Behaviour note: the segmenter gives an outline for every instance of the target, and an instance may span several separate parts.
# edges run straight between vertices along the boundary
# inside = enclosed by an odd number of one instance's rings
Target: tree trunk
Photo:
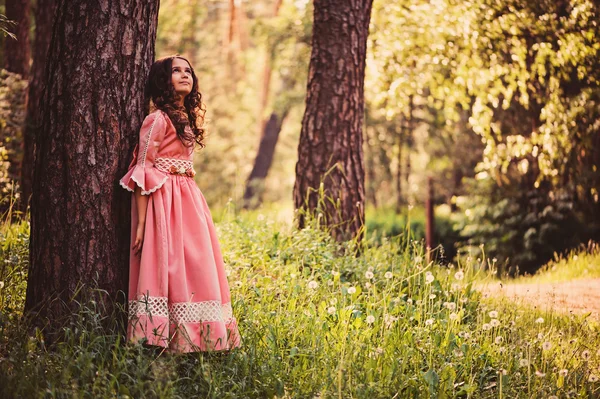
[[[6,15],[7,19],[16,22],[16,26],[9,30],[16,35],[16,40],[9,38],[5,38],[4,60],[5,58],[5,69],[11,72],[20,74],[26,80],[29,74],[30,54],[29,27],[30,7],[29,0],[9,0],[5,6]]]
[[[274,111],[265,126],[253,168],[247,182],[243,198],[244,200],[243,209],[256,209],[262,202],[262,195],[264,191],[264,181],[271,166],[278,138],[284,121],[289,111],[289,107],[279,114]]]
[[[32,184],[34,149],[34,145],[35,139],[40,128],[39,122],[40,116],[40,101],[43,91],[45,83],[44,73],[46,64],[46,59],[52,33],[52,28],[54,13],[56,9],[57,0],[38,0],[35,9],[35,38],[33,50],[33,63],[31,69],[25,126],[24,126],[22,150],[23,155],[21,169],[21,199],[19,203],[19,208],[22,212],[26,212],[28,207],[32,190]]]
[[[305,224],[305,213],[322,212],[325,225],[331,228],[331,234],[338,242],[354,238],[361,241],[364,236],[364,199],[365,195],[364,178],[362,125],[364,116],[364,81],[366,46],[372,4],[372,0],[315,0],[312,50],[308,78],[306,108],[302,123],[296,168],[296,179],[294,189],[294,205],[297,210],[302,210],[298,214],[298,227],[303,228]],[[323,181],[323,198],[319,199],[319,188]]]
[[[407,146],[406,162],[405,167],[405,177],[406,187],[409,187],[409,180],[411,172],[411,162],[410,151],[412,147],[413,138],[415,126],[414,115],[414,96],[410,94],[409,99],[409,112],[407,122],[407,133],[405,138]]]
[[[400,214],[402,210],[402,161],[403,137],[404,125],[403,125],[396,129],[396,136],[398,152],[397,155],[397,167],[395,179],[396,181],[396,204],[395,209],[397,214]]]
[[[108,313],[113,310],[113,300],[117,298],[122,302],[127,285],[130,236],[130,212],[131,194],[118,186],[118,179],[126,172],[142,121],[147,109],[144,99],[145,81],[153,59],[159,1],[135,0],[60,0],[57,5],[51,45],[48,54],[46,75],[48,79],[42,102],[40,133],[36,145],[31,206],[31,231],[29,275],[25,311],[34,311],[36,324],[51,323],[45,331],[52,333],[72,311],[70,299],[82,283],[105,290],[109,296],[103,304],[108,305]],[[50,301],[56,294],[58,301]]]

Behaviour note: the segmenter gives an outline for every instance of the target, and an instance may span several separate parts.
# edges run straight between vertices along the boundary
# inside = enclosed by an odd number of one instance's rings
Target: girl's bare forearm
[[[142,195],[141,192],[141,188],[138,186],[136,186],[135,191],[135,195],[138,214],[138,224],[145,224],[145,220],[148,203],[148,196],[146,195]]]

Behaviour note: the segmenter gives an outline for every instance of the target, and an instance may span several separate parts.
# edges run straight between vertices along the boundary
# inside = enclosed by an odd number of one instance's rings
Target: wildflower
[[[243,285],[241,281],[236,281],[235,283],[235,287],[239,288]]]
[[[385,273],[384,276],[387,279],[391,279],[393,276],[392,272],[389,271]]]
[[[371,279],[375,276],[374,275],[372,271],[367,271],[365,274],[365,278],[370,279]]]
[[[449,315],[449,319],[452,321],[455,321],[459,319],[459,315],[458,314],[453,312]]]
[[[316,289],[318,286],[318,282],[314,280],[311,280],[308,284],[308,288],[311,289]]]
[[[496,311],[491,311],[488,313],[490,318],[494,319],[498,317],[498,312]]]
[[[414,259],[415,263],[420,263],[422,261],[422,257],[420,256],[416,256]]]
[[[482,325],[482,329],[485,331],[489,330],[490,328],[491,330],[491,325],[487,323],[485,323]]]
[[[540,378],[545,377],[546,374],[538,370],[536,370],[535,375]]]
[[[347,291],[349,294],[353,294],[356,293],[356,288],[354,287],[349,287]]]
[[[375,352],[378,354],[382,354],[384,351],[382,347],[377,347],[379,348],[376,348]]]
[[[507,375],[508,373],[509,372],[505,369],[502,369],[498,370],[498,373],[502,375]]]
[[[464,304],[468,302],[468,298],[464,297],[460,299],[460,303]]]
[[[461,270],[457,271],[454,275],[455,279],[460,281],[464,279],[464,272]]]
[[[566,369],[562,369],[559,371],[559,375],[565,377],[567,376],[568,372],[568,370]]]
[[[453,302],[445,302],[444,305],[448,310],[452,311],[456,309],[456,304]]]
[[[398,320],[398,317],[387,314],[385,314],[384,317],[384,321],[386,328],[390,328],[393,324],[394,322]]]
[[[334,306],[330,306],[327,310],[329,314],[334,314],[336,312],[336,308]]]
[[[491,327],[496,327],[500,326],[500,323],[498,319],[492,319],[490,322]]]
[[[369,289],[371,287],[371,283],[370,282],[366,282],[365,284],[365,288]]]
[[[327,284],[328,286],[332,286],[334,285],[334,281],[332,280],[327,280]]]
[[[332,271],[332,275],[335,276],[341,275],[340,274],[340,272],[338,271],[334,271],[336,270]]]
[[[410,305],[413,304],[413,300],[410,298],[409,299],[408,298],[406,302],[408,302],[406,303]]]
[[[501,336],[497,336],[495,339],[495,343],[499,345],[503,343],[503,337]]]
[[[543,338],[543,333],[538,333],[537,338],[538,340],[542,340]]]
[[[330,303],[333,305],[337,304],[337,299],[338,298],[334,297],[332,299],[331,297]]]
[[[549,350],[553,347],[552,346],[551,342],[544,342],[542,346],[543,350]]]
[[[456,283],[452,283],[451,288],[452,291],[458,291],[460,289],[460,285]]]
[[[584,350],[581,354],[582,358],[584,361],[588,361],[589,360],[591,355],[590,356],[590,351],[588,350]]]
[[[374,271],[374,267],[373,266],[369,266],[367,270],[370,272],[373,272]]]
[[[425,280],[427,284],[431,284],[435,279],[435,277],[429,271],[428,274],[426,274]]]
[[[427,326],[431,326],[434,322],[434,319],[429,319],[425,321],[425,325]]]
[[[471,336],[472,335],[468,332],[462,332],[462,331],[458,333],[458,336],[464,339],[469,339]]]
[[[434,294],[430,294],[429,296],[429,300],[430,299],[432,300],[436,298],[436,295]]]
[[[454,356],[458,358],[462,358],[464,354],[463,353],[460,349],[455,349],[453,352]]]
[[[544,319],[541,317],[537,319],[536,318],[535,323],[539,324],[543,324],[544,323]]]
[[[590,374],[588,378],[588,381],[593,383],[598,381],[599,377],[594,374]]]
[[[422,300],[417,300],[416,303],[417,306],[421,306],[423,302]]]
[[[370,316],[367,316],[366,321],[369,325],[370,324],[374,323],[375,319],[376,318],[372,315],[368,315]]]
[[[519,366],[522,367],[527,367],[529,365],[529,361],[526,359],[520,359],[519,362]]]

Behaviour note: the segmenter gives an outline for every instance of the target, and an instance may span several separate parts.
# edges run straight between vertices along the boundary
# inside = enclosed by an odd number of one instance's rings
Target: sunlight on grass
[[[348,397],[371,398],[412,397],[464,398],[589,397],[600,394],[599,376],[600,354],[599,324],[582,318],[527,311],[506,302],[482,303],[478,292],[472,289],[474,262],[447,269],[426,263],[421,242],[383,238],[379,246],[369,245],[359,257],[352,256],[352,244],[337,245],[311,219],[309,227],[299,231],[281,230],[278,222],[261,212],[262,218],[232,214],[217,225],[232,294],[233,307],[245,345],[225,357],[213,354],[161,355],[140,346],[124,344],[117,327],[102,327],[103,317],[95,302],[86,303],[64,328],[66,339],[54,352],[45,348],[42,334],[28,334],[26,326],[18,321],[24,295],[25,273],[9,279],[2,273],[2,296],[18,302],[6,311],[3,307],[0,328],[0,397],[65,396],[88,397],[234,397],[253,398],[276,397]],[[27,244],[4,235],[2,258],[7,260],[24,250]],[[26,271],[24,258],[18,258],[12,270]]]

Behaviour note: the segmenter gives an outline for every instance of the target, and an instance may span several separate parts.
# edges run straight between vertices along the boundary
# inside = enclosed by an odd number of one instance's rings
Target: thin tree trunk
[[[57,331],[61,322],[72,312],[70,299],[82,283],[105,290],[111,298],[124,302],[127,285],[130,232],[130,211],[131,195],[116,183],[126,171],[142,120],[147,110],[144,95],[145,82],[154,54],[158,8],[158,1],[138,0],[60,0],[57,5],[51,45],[48,54],[46,75],[48,79],[42,102],[41,128],[36,145],[31,210],[30,266],[25,310],[36,314],[36,324],[49,324],[45,332]],[[102,298],[108,312],[112,312],[114,303],[106,298]],[[58,301],[49,301],[56,294]]]
[[[5,69],[11,72],[20,74],[26,80],[29,76],[30,54],[30,48],[29,31],[30,25],[29,21],[30,15],[30,7],[29,0],[7,0],[5,7],[6,15],[7,19],[17,22],[15,27],[9,31],[15,33],[16,39],[6,38],[4,51]]]
[[[404,127],[403,125],[396,129],[396,136],[398,152],[397,155],[397,167],[395,179],[396,181],[396,213],[401,213],[402,209],[402,200],[403,202],[402,193],[402,165],[403,135]]]
[[[315,0],[312,50],[308,78],[306,108],[302,123],[294,190],[294,203],[296,210],[303,210],[298,213],[298,227],[303,228],[305,224],[305,213],[322,212],[325,225],[331,228],[331,234],[338,242],[354,238],[361,242],[364,235],[364,200],[365,196],[362,129],[364,114],[364,81],[366,46],[372,4],[372,0]],[[319,199],[319,189],[323,182],[323,198]]]
[[[406,161],[405,170],[405,180],[407,187],[408,187],[411,170],[411,162],[410,151],[412,147],[412,144],[415,126],[414,115],[414,96],[410,94],[409,101],[409,113],[407,122],[408,124],[406,137],[405,137],[407,145],[407,153],[405,157]]]
[[[32,184],[34,149],[34,144],[40,128],[40,101],[45,84],[44,74],[48,50],[52,34],[52,28],[54,13],[56,9],[57,0],[38,0],[35,9],[35,38],[33,50],[33,63],[31,69],[25,126],[23,134],[23,143],[22,151],[23,155],[21,171],[21,199],[19,204],[19,208],[22,212],[26,212],[29,205],[30,198],[32,191]]]
[[[271,166],[277,142],[283,123],[289,111],[290,107],[288,107],[279,114],[275,112],[272,113],[270,118],[265,126],[264,133],[261,140],[253,168],[247,182],[244,194],[244,209],[256,209],[262,202],[262,197],[264,190],[264,182]]]

